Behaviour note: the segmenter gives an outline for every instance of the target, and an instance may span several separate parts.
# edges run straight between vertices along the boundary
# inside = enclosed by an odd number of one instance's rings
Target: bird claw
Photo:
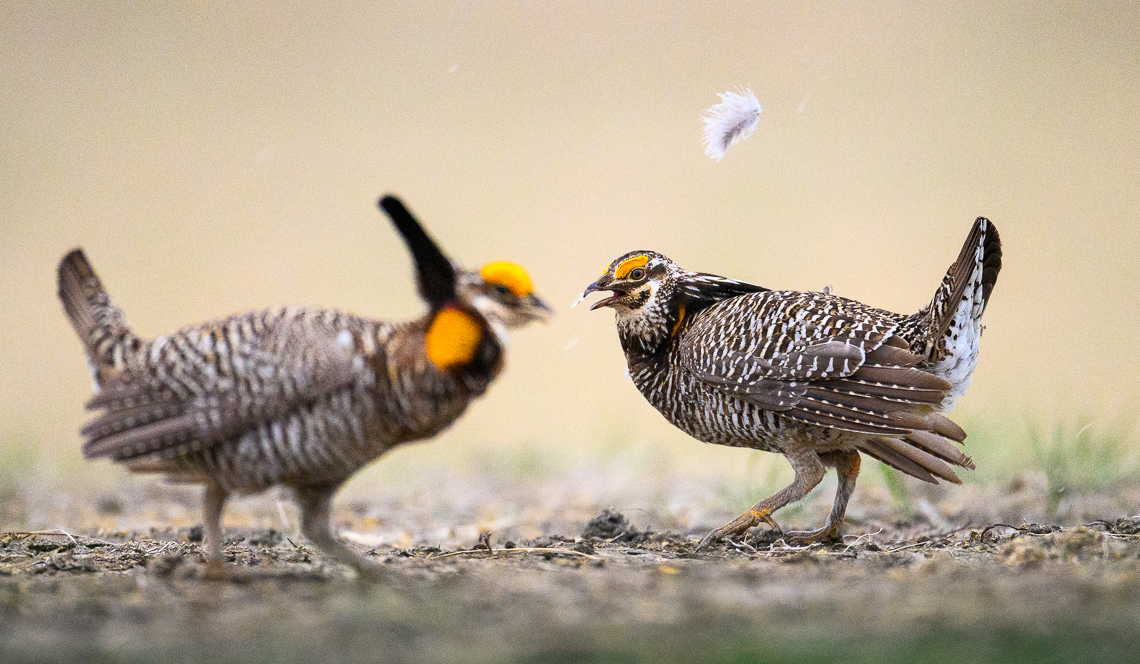
[[[797,545],[817,543],[827,543],[831,542],[842,541],[838,526],[829,523],[821,528],[810,531],[791,531],[786,534],[786,538],[789,544]]]
[[[764,523],[777,533],[782,532],[780,527],[766,511],[749,510],[749,511],[722,527],[712,531],[706,535],[696,547],[696,551],[703,551],[712,544],[723,539],[740,535],[759,524]]]

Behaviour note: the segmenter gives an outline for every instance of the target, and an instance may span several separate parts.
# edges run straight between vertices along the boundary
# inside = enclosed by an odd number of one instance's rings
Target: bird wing
[[[780,411],[793,420],[846,431],[887,435],[904,435],[916,430],[953,430],[941,422],[927,423],[932,407],[941,402],[950,386],[949,382],[914,367],[923,359],[910,351],[906,342],[894,335],[899,323],[888,313],[843,298],[812,292],[772,291],[741,296],[710,307],[692,319],[677,348],[679,364],[709,386],[765,409]]]
[[[188,329],[155,340],[130,363],[131,368],[119,381],[105,386],[87,403],[87,409],[104,411],[81,430],[88,439],[83,448],[86,458],[109,456],[119,460],[160,452],[175,456],[193,453],[359,381],[364,359],[354,351],[359,341],[351,331],[333,326],[321,312],[285,309],[248,314]]]

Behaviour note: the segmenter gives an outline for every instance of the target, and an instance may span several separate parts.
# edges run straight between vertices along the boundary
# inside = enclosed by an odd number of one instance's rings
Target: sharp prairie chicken
[[[700,441],[781,453],[790,461],[796,476],[791,484],[703,539],[701,548],[720,538],[739,535],[762,522],[779,531],[771,513],[805,496],[824,478],[827,466],[836,468],[839,482],[833,508],[825,525],[817,531],[791,534],[798,541],[838,540],[848,499],[854,489],[862,452],[925,482],[961,482],[951,466],[974,468],[972,460],[957,448],[967,434],[939,412],[950,410],[969,385],[977,362],[980,322],[1001,266],[1001,246],[996,228],[985,218],[977,218],[958,257],[928,305],[911,315],[896,314],[827,293],[773,290],[709,274],[685,271],[666,257],[651,251],[634,251],[617,258],[583,294],[607,290],[613,294],[591,306],[614,308],[617,328],[633,382],[649,402],[673,424]]]
[[[419,292],[430,308],[421,318],[405,322],[374,321],[333,310],[289,307],[247,313],[191,327],[148,341],[131,332],[80,249],[70,252],[59,265],[59,297],[87,353],[97,390],[86,408],[102,412],[83,428],[85,458],[107,457],[136,472],[160,472],[172,480],[205,484],[204,521],[211,575],[222,573],[221,516],[229,495],[253,493],[278,485],[291,488],[302,513],[302,532],[321,552],[366,574],[380,569],[336,539],[330,531],[330,504],[337,489],[353,473],[394,446],[435,435],[456,420],[502,370],[506,329],[547,318],[550,310],[534,292],[527,272],[515,264],[496,261],[475,272],[456,268],[398,199],[388,196],[379,201],[408,246],[416,266]]]

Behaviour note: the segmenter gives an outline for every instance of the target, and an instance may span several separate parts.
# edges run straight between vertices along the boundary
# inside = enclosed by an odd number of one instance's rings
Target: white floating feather
[[[756,128],[762,110],[758,100],[749,88],[737,88],[736,92],[731,91],[717,94],[722,101],[708,109],[701,117],[705,125],[703,131],[703,140],[706,154],[719,162],[728,148],[732,145],[750,136]]]

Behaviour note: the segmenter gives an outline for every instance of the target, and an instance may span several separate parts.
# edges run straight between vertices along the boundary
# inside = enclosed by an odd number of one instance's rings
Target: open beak
[[[590,310],[594,310],[608,305],[612,302],[628,294],[623,290],[604,285],[600,283],[608,277],[604,277],[589,285],[582,293],[581,298],[585,298],[589,294],[593,292],[604,291],[609,291],[613,294],[611,296],[598,301],[591,305]]]

